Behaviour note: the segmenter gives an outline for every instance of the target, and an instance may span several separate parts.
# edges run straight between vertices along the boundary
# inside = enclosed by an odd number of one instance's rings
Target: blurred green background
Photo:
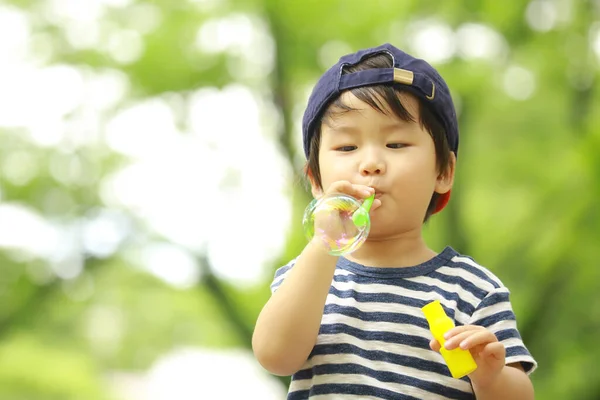
[[[432,248],[440,250],[447,244],[481,262],[501,278],[510,289],[522,336],[540,365],[532,376],[539,399],[600,399],[600,311],[598,251],[600,247],[600,3],[596,0],[343,1],[207,0],[0,0],[0,399],[64,399],[117,400],[284,398],[286,379],[269,376],[251,357],[250,342],[254,321],[267,297],[274,270],[297,254],[304,245],[300,215],[310,199],[301,178],[302,154],[299,124],[309,91],[320,74],[344,53],[389,42],[433,63],[451,86],[459,114],[461,141],[456,184],[449,207],[425,227]]]

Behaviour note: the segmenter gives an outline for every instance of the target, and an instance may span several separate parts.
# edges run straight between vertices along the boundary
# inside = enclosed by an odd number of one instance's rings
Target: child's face
[[[428,132],[421,126],[418,100],[410,94],[401,94],[400,99],[404,106],[411,114],[415,122],[401,120],[393,114],[386,115],[372,108],[349,92],[345,92],[341,98],[344,103],[358,110],[339,113],[335,113],[322,124],[319,160],[322,188],[327,189],[332,182],[343,180],[374,187],[382,206],[372,212],[372,226],[370,237],[384,236],[421,227],[429,203],[434,192],[445,193],[452,187],[453,167],[448,175],[440,177],[436,165],[436,156],[433,140]]]

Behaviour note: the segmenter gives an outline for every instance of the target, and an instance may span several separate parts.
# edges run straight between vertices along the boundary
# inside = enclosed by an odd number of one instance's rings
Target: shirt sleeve
[[[293,259],[292,261],[276,270],[274,278],[270,286],[271,291],[272,295],[278,289],[281,284],[285,279],[287,275],[294,265],[295,265],[296,259]]]
[[[510,291],[505,287],[499,287],[490,292],[480,303],[471,317],[469,324],[482,326],[488,329],[495,334],[499,341],[504,344],[506,351],[506,364],[508,364],[520,362],[527,374],[531,374],[537,367],[537,363],[528,350],[525,345],[518,330],[516,318],[511,305],[509,297]]]

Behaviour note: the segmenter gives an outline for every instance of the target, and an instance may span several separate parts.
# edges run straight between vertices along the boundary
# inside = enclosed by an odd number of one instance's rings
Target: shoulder
[[[475,261],[473,257],[459,253],[453,249],[452,250],[445,266],[441,268],[441,272],[451,273],[454,275],[459,275],[473,284],[488,292],[496,291],[499,289],[504,289],[505,287],[500,278],[498,277],[486,267]]]

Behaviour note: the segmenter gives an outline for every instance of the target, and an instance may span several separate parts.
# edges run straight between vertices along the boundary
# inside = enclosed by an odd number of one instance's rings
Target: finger
[[[463,326],[458,326],[451,329],[444,334],[444,339],[448,340],[453,337],[463,332],[475,330],[484,329],[482,327],[474,325],[461,325]]]
[[[429,344],[431,349],[434,351],[439,352],[441,348],[440,344],[436,339],[432,339]]]
[[[353,184],[352,187],[355,192],[356,193],[360,195],[359,198],[367,198],[374,194],[375,190],[371,187],[365,185],[361,185]]]
[[[481,330],[471,335],[460,342],[460,348],[465,349],[469,349],[479,345],[488,344],[488,343],[497,342],[496,336],[491,332],[487,330]]]
[[[493,357],[498,360],[504,360],[506,356],[506,350],[504,344],[500,342],[492,342],[485,346],[480,355],[487,357]]]
[[[477,333],[479,331],[475,330],[467,330],[455,335],[450,339],[445,341],[444,347],[447,349],[451,350],[457,347],[464,341],[471,336]]]
[[[351,191],[353,186],[351,182],[344,180],[340,180],[342,181],[336,181],[330,184],[330,186],[325,190],[326,194],[341,193],[346,193],[349,191]]]
[[[359,185],[353,184],[348,181],[337,181],[333,182],[327,190],[327,194],[340,193],[347,194],[356,198],[366,198],[370,196],[374,193],[374,189],[364,185]]]

